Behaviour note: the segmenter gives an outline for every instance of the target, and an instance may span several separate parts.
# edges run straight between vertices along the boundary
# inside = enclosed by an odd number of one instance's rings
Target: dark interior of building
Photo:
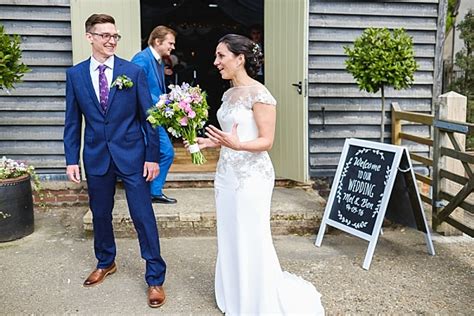
[[[167,83],[178,83],[187,82],[193,84],[199,84],[208,94],[208,101],[210,108],[209,124],[218,124],[215,114],[220,105],[220,101],[223,93],[229,86],[229,82],[222,80],[217,70],[213,65],[215,48],[220,37],[229,33],[234,33],[249,36],[251,29],[260,28],[263,36],[263,0],[141,0],[141,22],[142,48],[146,47],[148,37],[152,29],[159,25],[165,25],[177,31],[176,44],[176,49],[173,53],[172,64],[173,75],[166,77]]]

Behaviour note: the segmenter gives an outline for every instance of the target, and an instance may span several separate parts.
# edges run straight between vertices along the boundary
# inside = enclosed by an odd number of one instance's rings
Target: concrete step
[[[153,204],[155,216],[161,237],[192,236],[214,236],[216,232],[216,220],[214,196],[214,188],[179,188],[179,189],[165,189],[166,195],[176,198],[179,202],[173,205]],[[273,194],[271,209],[271,225],[273,234],[277,235],[294,234],[316,234],[324,212],[325,201],[316,191],[299,187],[292,188],[276,187]],[[117,192],[113,216],[114,233],[118,237],[135,237],[136,233],[129,213],[123,190]],[[90,209],[83,218],[83,225],[86,232],[92,232],[92,214]]]

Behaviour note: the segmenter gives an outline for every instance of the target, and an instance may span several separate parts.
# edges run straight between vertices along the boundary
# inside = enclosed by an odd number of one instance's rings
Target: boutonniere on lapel
[[[115,86],[120,90],[122,90],[124,88],[129,88],[133,87],[133,82],[130,78],[125,75],[119,75],[113,82],[111,85],[111,89],[112,88]]]

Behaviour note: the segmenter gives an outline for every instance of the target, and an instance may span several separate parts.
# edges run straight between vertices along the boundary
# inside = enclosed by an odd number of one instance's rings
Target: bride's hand
[[[216,147],[216,144],[213,144],[212,141],[206,138],[201,137],[197,137],[195,140],[199,147],[199,149],[203,149],[209,147]],[[183,140],[184,147],[189,151],[189,143],[187,140]]]
[[[238,123],[234,123],[231,132],[229,133],[224,132],[212,125],[206,126],[206,134],[212,142],[236,150],[241,150],[241,143],[238,136],[237,131]]]

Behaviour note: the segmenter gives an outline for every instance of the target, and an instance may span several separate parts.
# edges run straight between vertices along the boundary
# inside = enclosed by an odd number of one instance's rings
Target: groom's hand
[[[158,175],[160,170],[159,167],[158,163],[154,162],[145,162],[144,167],[143,173],[143,177],[146,177],[146,181],[149,182],[156,178]]]
[[[68,165],[67,168],[66,173],[68,177],[69,180],[75,183],[79,183],[81,182],[80,177],[79,165]]]

